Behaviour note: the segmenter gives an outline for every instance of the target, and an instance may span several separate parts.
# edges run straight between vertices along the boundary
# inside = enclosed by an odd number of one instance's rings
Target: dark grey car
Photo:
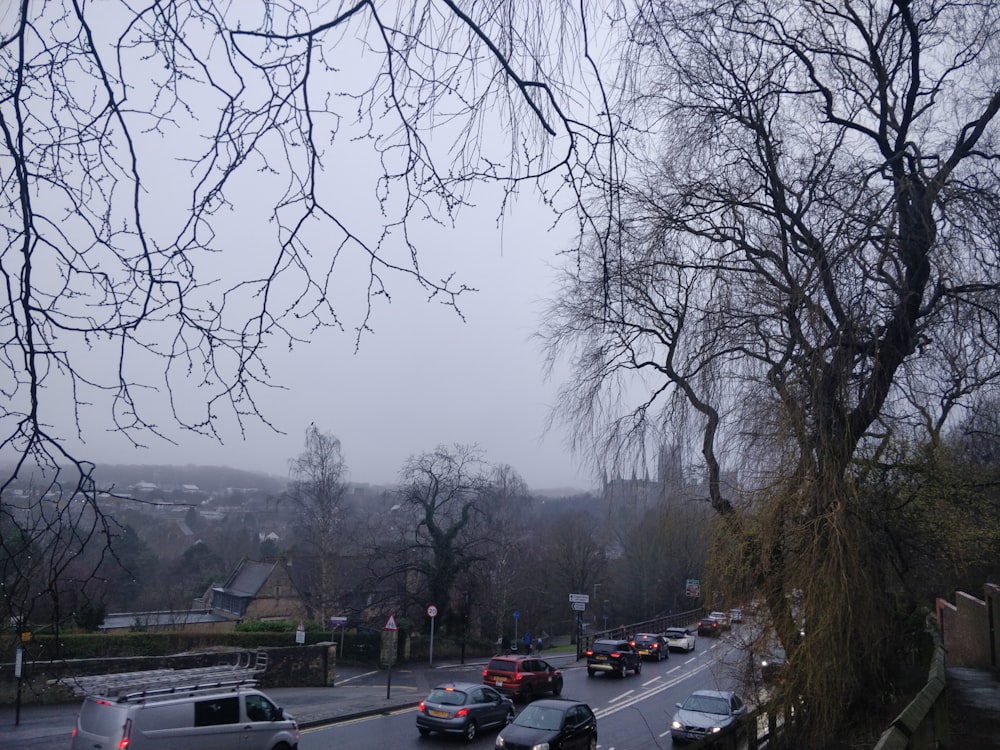
[[[451,683],[435,687],[425,699],[420,702],[416,719],[416,725],[420,734],[425,737],[433,731],[464,736],[466,740],[472,741],[482,729],[505,726],[513,720],[515,712],[512,701],[492,688],[474,683]]]

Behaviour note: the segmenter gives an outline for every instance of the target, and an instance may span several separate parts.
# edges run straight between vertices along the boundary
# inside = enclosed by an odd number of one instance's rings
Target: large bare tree
[[[694,0],[637,2],[621,118],[629,124],[629,172],[620,186],[622,221],[611,243],[596,237],[589,257],[572,266],[545,335],[554,353],[575,356],[575,375],[563,392],[562,408],[575,417],[578,441],[616,457],[643,457],[671,431],[695,432],[690,449],[707,467],[709,493],[734,570],[750,577],[765,595],[791,666],[783,697],[805,707],[794,718],[816,748],[830,741],[877,687],[888,687],[908,603],[893,580],[882,525],[892,499],[865,492],[866,468],[875,465],[883,447],[898,439],[933,438],[973,393],[994,390],[1000,373],[999,139],[1000,8],[993,2]],[[724,469],[741,470],[742,487],[725,487],[721,480]]]
[[[416,285],[427,299],[456,309],[469,289],[441,260],[417,247],[421,221],[447,226],[460,210],[482,197],[496,198],[498,219],[522,185],[539,186],[538,199],[566,209],[587,189],[590,169],[606,170],[607,106],[589,106],[596,81],[585,9],[570,2],[521,5],[507,0],[462,4],[448,0],[217,2],[213,0],[19,0],[0,8],[0,155],[3,303],[0,307],[0,450],[3,523],[22,525],[43,494],[57,498],[23,535],[29,542],[4,547],[6,593],[27,590],[26,550],[38,539],[53,557],[32,563],[56,575],[93,535],[108,541],[91,464],[81,443],[110,430],[141,446],[196,433],[218,438],[255,420],[271,425],[258,400],[263,390],[277,386],[268,368],[269,359],[304,343],[320,327],[342,330],[360,343],[400,285]],[[10,505],[10,491],[30,481],[38,492],[23,504]],[[473,188],[485,182],[499,189],[481,196]],[[24,602],[6,601],[6,610],[23,612]]]

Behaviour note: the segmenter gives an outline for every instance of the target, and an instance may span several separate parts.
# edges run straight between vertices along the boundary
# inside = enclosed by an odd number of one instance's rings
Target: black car
[[[636,675],[640,674],[642,666],[642,658],[629,641],[625,640],[601,639],[594,641],[591,648],[586,651],[588,676],[592,677],[598,672],[613,673],[625,678],[627,671],[632,671]]]
[[[515,713],[513,702],[492,688],[478,684],[458,682],[436,686],[419,705],[416,720],[417,729],[422,736],[427,736],[433,731],[460,735],[471,742],[481,729],[505,726],[513,720]]]
[[[722,629],[718,620],[710,617],[700,619],[697,626],[697,635],[701,636],[716,637],[720,637]]]
[[[538,700],[528,706],[507,726],[498,735],[495,746],[499,750],[529,750],[536,747],[561,748],[565,750],[597,750],[597,721],[593,711],[585,702],[554,698]]]
[[[633,639],[631,644],[641,657],[651,659],[658,662],[669,657],[669,643],[664,635],[649,633],[639,633]]]

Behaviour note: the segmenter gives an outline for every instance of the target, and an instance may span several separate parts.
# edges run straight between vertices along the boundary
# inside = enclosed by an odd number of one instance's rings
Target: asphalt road
[[[699,639],[697,650],[691,654],[673,653],[670,659],[659,663],[645,662],[640,676],[630,674],[623,679],[608,674],[587,678],[585,662],[571,662],[563,668],[564,682],[563,696],[588,702],[598,717],[599,748],[603,750],[641,750],[670,747],[669,722],[677,702],[683,701],[691,691],[703,688],[725,689],[732,686],[731,670],[726,658],[728,651],[725,640]],[[433,735],[429,738],[420,738],[415,725],[415,708],[388,714],[304,730],[299,750],[327,750],[334,747],[355,750],[376,750],[462,746],[482,750],[493,747],[497,731],[488,732],[469,744],[455,738]],[[458,681],[480,681],[482,666],[469,666],[439,671],[439,682]],[[373,675],[372,680],[384,680],[383,676]]]

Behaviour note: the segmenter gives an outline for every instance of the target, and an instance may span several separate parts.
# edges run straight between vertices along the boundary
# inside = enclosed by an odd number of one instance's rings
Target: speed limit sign
[[[426,610],[428,617],[435,618],[438,613],[438,608],[434,605],[429,605]]]

